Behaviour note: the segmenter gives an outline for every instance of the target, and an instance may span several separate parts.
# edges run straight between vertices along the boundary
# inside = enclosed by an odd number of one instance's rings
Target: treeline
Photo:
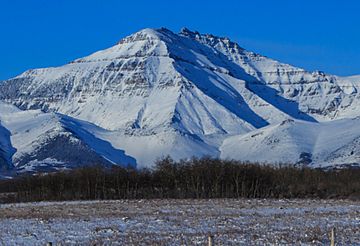
[[[207,158],[175,162],[170,158],[166,158],[157,162],[153,169],[144,169],[138,170],[115,167],[111,168],[90,167],[44,175],[25,176],[10,180],[0,181],[0,193],[13,194],[8,197],[8,202],[47,201],[60,200],[86,200],[109,199],[142,199],[165,198],[324,198],[360,198],[360,170],[349,169],[332,171],[304,168],[297,168],[290,166],[270,166],[233,161]]]

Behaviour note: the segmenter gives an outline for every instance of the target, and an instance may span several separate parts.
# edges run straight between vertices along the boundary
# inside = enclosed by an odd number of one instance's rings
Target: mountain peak
[[[141,29],[141,30],[126,37],[121,39],[117,44],[119,45],[120,44],[137,41],[141,40],[152,39],[160,39],[159,36],[159,30],[161,29],[146,28],[145,29]]]
[[[219,46],[227,47],[229,49],[234,49],[238,52],[240,52],[244,50],[244,49],[237,44],[238,43],[232,41],[227,37],[216,36],[212,34],[201,34],[200,32],[196,31],[192,31],[185,27],[183,28],[182,28],[179,34],[180,35],[197,41],[215,48]]]
[[[164,39],[166,35],[174,35],[174,33],[170,30],[164,27],[160,27],[162,28],[145,28],[138,31],[126,37],[121,39],[118,43],[119,44],[141,40],[147,40],[145,39],[152,40],[157,40]]]

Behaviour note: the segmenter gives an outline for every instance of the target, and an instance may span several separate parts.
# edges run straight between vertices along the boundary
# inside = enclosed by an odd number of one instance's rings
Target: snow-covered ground
[[[320,245],[329,244],[329,233],[332,227],[336,228],[336,240],[339,245],[360,245],[360,202],[337,200],[248,200],[217,199],[219,200],[148,200],[114,201],[64,202],[53,202],[0,205],[0,245],[43,245],[48,242],[64,245],[92,245],[96,244],[113,245],[205,245],[209,235],[213,236],[215,245],[266,245],[271,244],[294,245]]]

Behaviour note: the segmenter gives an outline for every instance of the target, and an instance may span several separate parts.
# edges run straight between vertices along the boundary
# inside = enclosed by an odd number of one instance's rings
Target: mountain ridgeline
[[[25,172],[63,169],[95,164],[141,167],[151,167],[157,158],[169,155],[176,160],[185,158],[206,156],[247,161],[277,163],[281,162],[314,167],[332,167],[357,166],[360,162],[360,93],[360,76],[344,77],[329,75],[319,71],[312,72],[273,60],[264,56],[248,51],[229,39],[191,31],[185,28],[177,34],[165,28],[157,29],[144,29],[123,39],[114,46],[73,61],[63,66],[30,70],[14,78],[0,82],[0,168]]]

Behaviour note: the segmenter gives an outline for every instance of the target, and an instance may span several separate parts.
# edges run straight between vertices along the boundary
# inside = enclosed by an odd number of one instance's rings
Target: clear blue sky
[[[7,79],[31,68],[58,66],[98,50],[111,46],[123,37],[146,27],[158,28],[163,26],[177,32],[184,26],[203,33],[212,33],[216,35],[226,36],[238,42],[242,47],[285,62],[311,70],[321,70],[331,74],[346,75],[360,74],[360,1],[354,0],[298,0],[274,0],[232,1],[220,0],[216,1],[186,0],[177,1],[165,0],[157,1],[119,0],[0,0],[0,28],[1,33],[0,44],[0,79]]]

